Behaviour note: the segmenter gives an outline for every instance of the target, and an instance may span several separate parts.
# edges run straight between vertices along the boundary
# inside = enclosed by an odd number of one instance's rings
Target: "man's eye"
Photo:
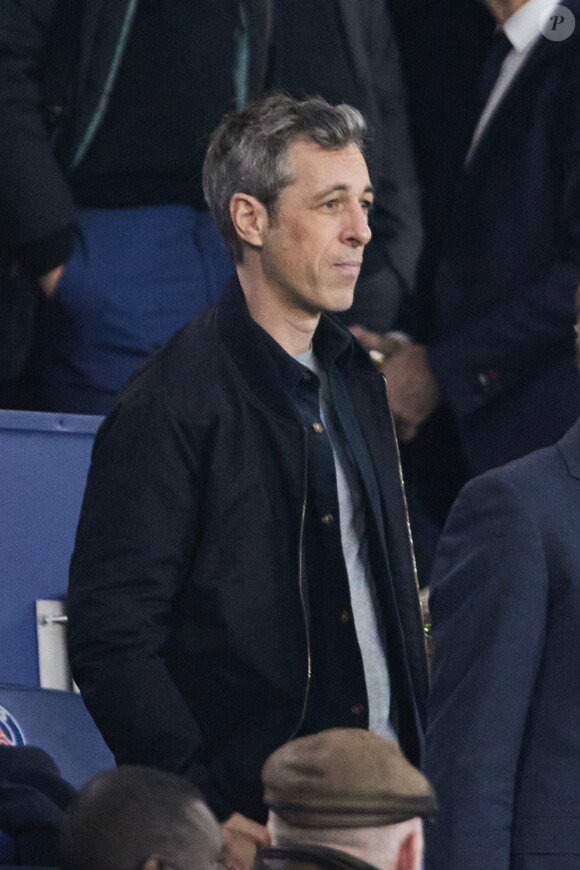
[[[338,202],[339,201],[335,199],[324,202],[322,205],[323,208],[328,210],[332,210],[337,207]]]
[[[374,203],[370,200],[362,200],[361,203],[361,208],[368,213],[372,211]]]

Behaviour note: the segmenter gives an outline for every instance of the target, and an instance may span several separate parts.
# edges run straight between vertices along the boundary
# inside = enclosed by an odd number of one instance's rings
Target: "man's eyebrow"
[[[350,192],[353,186],[346,184],[336,184],[316,194],[315,195],[315,199],[322,199],[333,193],[338,192]],[[363,193],[370,193],[374,195],[374,190],[373,186],[369,183],[364,189]]]

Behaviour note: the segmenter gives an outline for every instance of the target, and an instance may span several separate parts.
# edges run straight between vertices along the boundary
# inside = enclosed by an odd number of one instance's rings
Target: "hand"
[[[437,383],[428,365],[425,346],[410,344],[401,348],[382,364],[382,370],[386,380],[387,394],[395,422],[398,436],[401,441],[411,441],[415,436],[419,426],[435,409],[441,400]]]
[[[353,324],[348,327],[353,336],[368,350],[373,348],[377,348],[382,337],[381,334],[373,332],[358,324]]]
[[[269,846],[270,838],[266,827],[238,813],[234,813],[221,825],[224,842],[225,854],[223,862],[227,870],[251,870],[258,847]]]
[[[412,343],[411,338],[403,332],[397,331],[391,331],[384,333],[375,333],[357,324],[352,324],[349,329],[356,339],[369,351],[376,351],[382,356],[378,358],[380,363],[387,359],[407,345]]]
[[[39,284],[41,289],[47,297],[53,296],[56,291],[64,270],[64,264],[56,267],[38,279]]]

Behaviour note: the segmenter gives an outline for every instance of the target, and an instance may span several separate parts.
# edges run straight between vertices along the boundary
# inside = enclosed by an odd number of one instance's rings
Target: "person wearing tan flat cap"
[[[309,870],[316,867],[336,870],[421,870],[423,850],[423,818],[435,816],[437,809],[435,795],[428,781],[405,757],[396,743],[362,729],[336,728],[290,741],[272,753],[263,767],[264,801],[269,809],[268,827],[272,845],[258,852],[253,870]]]

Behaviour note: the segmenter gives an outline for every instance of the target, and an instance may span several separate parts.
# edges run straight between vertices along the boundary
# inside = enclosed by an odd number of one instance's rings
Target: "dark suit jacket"
[[[575,361],[573,332],[575,291],[580,281],[580,30],[577,26],[572,37],[557,43],[541,37],[485,131],[470,165],[462,171],[449,230],[436,271],[434,288],[438,321],[435,336],[429,348],[429,363],[458,421],[462,444],[474,475],[558,440],[580,413],[580,378]],[[577,0],[567,3],[578,19],[580,6]]]
[[[431,602],[435,646],[428,725],[427,772],[436,790],[440,808],[438,824],[428,833],[428,870],[537,870],[577,868],[580,862],[580,644],[577,637],[580,612],[580,421],[556,444],[486,474],[466,484],[452,510],[437,552],[432,581]]]

